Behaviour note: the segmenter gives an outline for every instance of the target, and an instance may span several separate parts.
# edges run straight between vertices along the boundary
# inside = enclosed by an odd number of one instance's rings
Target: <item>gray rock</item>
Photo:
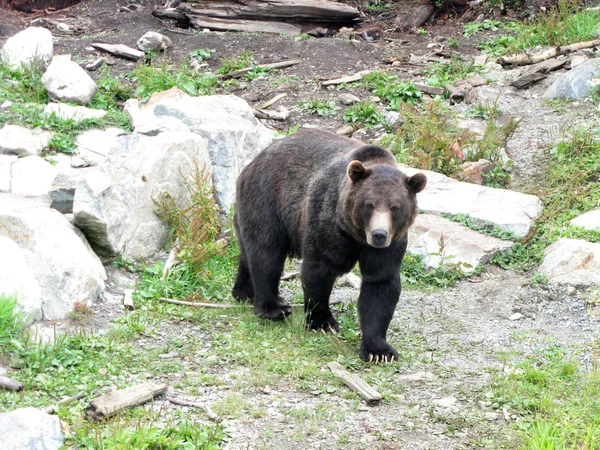
[[[18,157],[14,155],[0,155],[0,193],[8,193],[11,191],[12,169],[12,164],[18,160]]]
[[[94,168],[81,168],[83,169],[72,170],[58,174],[53,181],[49,191],[49,195],[51,199],[50,208],[54,209],[64,214],[69,214],[73,212],[73,206],[75,190],[78,183],[85,178],[85,176]]]
[[[137,133],[120,137],[117,146],[110,151],[104,161],[91,171],[77,184],[73,208],[76,225],[83,231],[98,254],[105,258],[121,253],[128,261],[152,257],[163,248],[168,238],[169,226],[155,215],[156,205],[153,200],[167,193],[182,204],[187,197],[183,178],[188,176],[194,171],[196,162],[200,167],[206,166],[210,174],[211,165],[206,144],[198,135],[191,133],[164,133],[151,138]]]
[[[489,236],[484,235],[468,228],[461,224],[436,216],[428,214],[420,214],[417,218],[414,225],[409,229],[409,246],[408,253],[422,255],[424,265],[428,268],[436,268],[440,266],[443,257],[446,264],[459,264],[464,272],[470,273],[478,266],[487,263],[497,252],[508,249],[514,244],[510,241],[505,241]],[[442,242],[444,247],[442,252],[441,247]]]
[[[118,145],[118,140],[119,136],[124,135],[125,131],[119,128],[111,127],[104,130],[90,130],[83,133],[76,138],[76,150],[79,156],[93,166],[102,162],[113,148]]]
[[[592,85],[592,80],[600,74],[600,58],[598,59],[593,59],[578,65],[564,74],[558,77],[546,91],[543,95],[544,98],[577,99],[582,99],[586,97]]]
[[[62,119],[69,120],[80,121],[85,119],[102,118],[108,113],[104,110],[87,108],[83,106],[73,106],[62,103],[50,103],[43,109],[44,113],[49,115],[54,114]]]
[[[384,110],[383,114],[384,118],[389,125],[392,126],[398,126],[402,125],[403,121],[399,112],[395,111]]]
[[[37,155],[48,145],[53,133],[39,129],[32,130],[22,126],[16,125],[5,125],[0,131],[0,154],[9,154],[23,156]]]
[[[40,196],[47,195],[51,185],[58,172],[57,168],[52,165],[39,156],[30,156],[19,159],[11,165],[11,193],[27,196]]]
[[[588,230],[600,231],[600,209],[596,209],[587,212],[571,220],[570,223],[573,226],[577,226],[582,227]]]
[[[0,237],[2,237],[0,255],[0,285],[4,293],[16,294],[18,302],[33,319],[42,318],[52,320],[62,319],[73,310],[75,303],[87,304],[96,300],[104,289],[105,271],[99,259],[93,252],[80,231],[72,225],[63,215],[37,200],[9,194],[0,194]]]
[[[361,278],[354,274],[355,273],[350,272],[340,277],[336,281],[336,285],[340,287],[349,287],[355,289],[360,289],[362,283]]]
[[[470,217],[474,224],[483,225],[487,222],[494,224],[501,230],[508,231],[519,237],[525,236],[529,231],[544,207],[538,197],[508,190],[493,188],[457,181],[435,172],[405,167],[401,169],[409,176],[418,172],[422,172],[426,174],[428,180],[426,189],[417,195],[419,209],[426,213],[440,215],[444,214],[453,215],[464,214]]]
[[[71,60],[69,55],[53,57],[52,61],[43,75],[41,80],[50,97],[56,100],[85,105],[90,103],[97,91],[97,87],[95,83],[85,70],[76,63]]]
[[[53,54],[53,42],[51,32],[45,28],[37,27],[29,27],[8,39],[0,51],[0,59],[6,64],[14,70],[19,69],[23,66],[30,67],[32,63],[39,61],[45,64],[49,61]]]
[[[28,407],[0,414],[0,436],[2,436],[2,446],[3,450],[57,450],[64,444],[64,435],[58,417],[45,413],[38,409],[33,407]]]
[[[155,32],[149,31],[140,38],[137,43],[137,47],[141,50],[145,52],[150,51],[154,51],[165,50],[172,46],[172,42],[170,38],[162,34]]]
[[[348,93],[341,93],[338,98],[341,103],[346,106],[349,106],[359,102],[360,98],[352,94]]]
[[[561,238],[546,248],[544,260],[538,270],[539,274],[546,275],[551,282],[563,283],[576,286],[589,286],[593,284],[600,285],[600,244],[574,239]]]
[[[153,94],[149,101],[141,106],[137,100],[127,100],[125,110],[132,119],[132,126],[146,128],[144,124],[155,123],[158,118],[161,122],[168,117],[177,119],[187,126],[194,133],[198,134],[206,140],[213,168],[213,183],[215,187],[217,201],[223,212],[228,213],[234,201],[236,180],[243,167],[261,150],[273,141],[273,133],[255,118],[251,107],[242,99],[233,95],[223,95],[191,97],[177,88],[173,88],[167,91]]]
[[[346,135],[344,136],[352,135],[354,131],[353,127],[349,125],[346,125],[336,130],[336,133],[340,135]]]

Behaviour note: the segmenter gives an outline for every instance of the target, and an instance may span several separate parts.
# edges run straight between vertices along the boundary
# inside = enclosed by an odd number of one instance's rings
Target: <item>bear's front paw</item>
[[[292,313],[292,306],[281,302],[276,303],[278,304],[267,307],[260,307],[255,305],[254,309],[257,316],[261,318],[276,321],[283,320]]]
[[[328,317],[322,318],[316,318],[312,317],[308,318],[306,326],[307,330],[316,331],[320,330],[324,332],[333,332],[337,333],[340,329],[338,322],[333,318],[330,314]]]
[[[372,344],[362,343],[360,353],[360,357],[364,362],[385,363],[399,360],[398,353],[386,341],[381,342]]]

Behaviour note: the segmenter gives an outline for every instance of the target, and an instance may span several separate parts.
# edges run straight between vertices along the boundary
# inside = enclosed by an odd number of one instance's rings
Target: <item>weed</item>
[[[297,125],[288,128],[288,130],[279,132],[275,134],[274,138],[275,140],[284,138],[285,137],[294,134],[299,130],[300,124],[295,124]]]
[[[457,39],[453,38],[449,38],[447,42],[447,46],[450,48],[457,48],[459,47],[459,43]]]
[[[313,38],[312,36],[306,33],[300,33],[302,34],[293,35],[292,38],[295,41],[299,41],[311,39]]]
[[[427,36],[428,34],[427,30],[423,28],[419,28],[418,27],[417,32],[418,35]]]
[[[370,0],[369,2],[364,5],[364,9],[368,11],[375,12],[380,12],[393,7],[393,5],[389,3],[385,0]]]
[[[12,347],[12,341],[19,338],[24,328],[25,320],[25,316],[18,305],[16,298],[0,294],[0,357]]]
[[[113,110],[117,108],[119,103],[125,101],[133,96],[133,89],[128,85],[119,81],[119,79],[113,76],[105,66],[102,71],[96,83],[98,88],[98,90],[89,107],[108,110]]]
[[[267,67],[265,67],[253,66],[250,71],[249,71],[245,74],[244,75],[244,79],[249,80],[247,81],[252,81],[258,78],[264,77],[266,75],[274,72],[277,70]]]
[[[498,20],[486,19],[481,22],[469,22],[464,25],[464,29],[463,34],[466,37],[470,37],[483,31],[496,31],[500,29],[514,29],[517,23],[510,22],[504,23]]]
[[[406,254],[403,261],[401,275],[403,286],[412,289],[416,289],[428,291],[435,289],[445,288],[453,286],[464,277],[464,273],[458,264],[452,264],[443,260],[437,269],[427,270],[422,262],[422,256],[416,255]]]
[[[213,49],[204,48],[202,49],[196,49],[189,52],[190,57],[200,62],[204,61],[209,60],[212,58],[212,54],[216,51]]]
[[[486,104],[478,103],[466,110],[466,114],[468,117],[477,118],[481,118],[486,120],[495,119],[499,117],[502,113],[502,110],[495,104]]]
[[[415,88],[412,82],[400,82],[397,76],[390,76],[382,72],[374,72],[364,76],[361,82],[363,86],[372,91],[374,95],[378,96],[382,100],[388,103],[389,109],[398,110],[402,103],[414,104],[420,101],[422,96],[422,92]]]
[[[296,109],[300,109],[314,115],[323,116],[335,116],[340,107],[336,105],[334,101],[318,100],[307,100],[301,101],[296,105]]]
[[[270,81],[271,88],[272,87],[277,87],[286,84],[291,84],[296,83],[300,81],[300,78],[296,76],[280,76]]]
[[[252,64],[254,53],[248,49],[243,51],[238,57],[221,58],[221,66],[216,71],[217,74],[225,75],[237,70],[251,66]]]
[[[46,90],[41,82],[41,78],[44,72],[44,65],[40,63],[33,63],[30,67],[19,70],[13,70],[0,61],[0,102],[7,100],[17,101],[25,103],[47,103],[49,98]]]
[[[464,79],[482,73],[483,66],[475,65],[472,59],[466,61],[456,54],[453,53],[448,63],[435,62],[424,72],[428,85],[433,86],[445,87],[447,84],[457,80]]]
[[[344,112],[344,121],[353,124],[361,124],[367,128],[371,128],[377,125],[382,124],[385,122],[383,115],[378,110],[375,104],[371,101],[365,100],[348,107]]]
[[[73,154],[76,149],[75,139],[74,135],[60,132],[58,132],[53,134],[51,138],[45,151],[46,154],[53,153],[58,153]]]

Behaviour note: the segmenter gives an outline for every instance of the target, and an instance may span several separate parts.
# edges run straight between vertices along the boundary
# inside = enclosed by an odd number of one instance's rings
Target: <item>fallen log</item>
[[[538,81],[545,79],[547,73],[562,67],[566,64],[567,59],[560,61],[554,58],[526,67],[517,78],[510,83],[511,86],[521,89],[529,86]]]
[[[359,81],[366,75],[371,73],[371,70],[364,70],[353,75],[340,78],[323,81],[321,84],[323,86],[337,85],[345,83],[349,83]]]
[[[117,414],[121,410],[142,404],[165,392],[168,387],[166,384],[151,382],[147,382],[139,385],[119,390],[103,395],[92,400],[86,410],[86,418],[90,421],[100,421]]]
[[[279,106],[277,110],[273,110],[261,109],[257,108],[253,109],[253,113],[256,118],[265,120],[269,120],[284,121],[288,119],[289,115],[289,110],[282,106]]]
[[[297,59],[293,60],[282,61],[275,63],[263,64],[245,68],[240,69],[223,75],[222,78],[226,79],[233,78],[239,78],[243,76],[255,68],[255,67],[263,69],[279,69],[288,67],[300,64],[302,60]]]
[[[202,16],[188,15],[189,21],[195,28],[202,29],[225,32],[229,31],[234,32],[241,32],[256,33],[260,32],[287,35],[295,35],[302,34],[303,28],[300,26],[288,23],[271,21],[219,19],[215,18]]]
[[[168,396],[167,400],[171,403],[182,406],[193,407],[201,409],[205,412],[209,419],[213,421],[218,421],[219,419],[218,415],[207,405],[198,399],[196,398]]]
[[[260,105],[255,108],[257,109],[266,109],[278,102],[280,100],[286,97],[288,94],[284,92],[279,94],[275,96],[271,99]]]
[[[91,46],[96,49],[106,52],[115,56],[136,61],[143,57],[145,53],[141,51],[127,46],[123,44],[92,43]]]
[[[346,371],[338,362],[329,362],[328,366],[332,373],[339,378],[352,390],[361,396],[369,405],[373,405],[379,402],[383,397],[373,388],[367,383],[359,377]]]
[[[16,380],[7,377],[1,376],[0,377],[0,389],[2,389],[12,391],[19,391],[23,390],[24,386],[22,383]]]
[[[535,64],[555,57],[587,48],[591,48],[600,45],[600,40],[589,41],[581,42],[564,46],[557,46],[534,55],[530,55],[526,53],[522,53],[510,55],[498,59],[497,62],[503,66],[514,66]]]
[[[394,21],[394,24],[402,31],[406,31],[419,28],[422,25],[431,17],[434,12],[434,7],[432,3],[424,2],[417,6],[411,6],[407,12],[399,14]]]

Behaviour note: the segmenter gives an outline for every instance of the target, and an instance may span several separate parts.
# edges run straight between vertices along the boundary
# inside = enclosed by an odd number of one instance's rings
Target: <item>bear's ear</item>
[[[422,173],[416,173],[407,180],[408,185],[415,194],[420,192],[426,187],[427,181],[426,176]]]
[[[348,165],[347,170],[348,175],[352,181],[355,183],[369,176],[371,172],[371,169],[365,168],[361,162],[357,160],[354,160]]]

